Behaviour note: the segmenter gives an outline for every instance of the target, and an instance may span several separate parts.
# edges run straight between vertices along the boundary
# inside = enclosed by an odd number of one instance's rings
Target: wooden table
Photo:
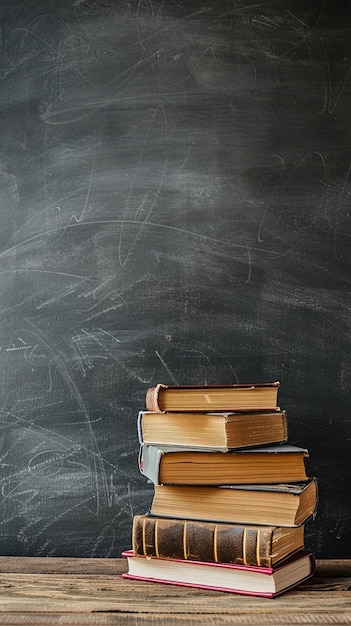
[[[119,624],[132,626],[174,626],[202,624],[206,626],[241,624],[262,624],[274,626],[286,624],[316,625],[333,624],[351,624],[351,560],[331,561],[317,560],[317,572],[311,580],[275,599],[263,599],[218,592],[212,592],[123,579],[120,574],[126,570],[126,561],[122,559],[32,558],[0,557],[0,624],[81,625]]]

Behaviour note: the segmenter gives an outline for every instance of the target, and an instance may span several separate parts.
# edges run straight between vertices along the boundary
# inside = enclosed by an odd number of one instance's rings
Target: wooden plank
[[[0,611],[60,611],[83,612],[106,611],[157,613],[205,613],[228,612],[233,615],[238,612],[259,611],[286,611],[302,612],[324,611],[339,612],[350,610],[351,602],[351,579],[316,578],[273,600],[262,599],[253,597],[150,583],[124,580],[119,576],[112,576],[45,574],[20,574],[6,573],[0,575],[0,592],[1,596]]]
[[[125,559],[18,558],[14,557],[0,557],[0,624],[121,624],[129,626],[144,626],[149,623],[155,626],[194,626],[205,621],[207,626],[234,624],[257,624],[277,626],[285,624],[351,624],[351,575],[350,561],[319,562],[316,576],[274,600],[143,582],[123,579],[120,574],[127,569]]]
[[[126,560],[122,558],[81,558],[59,557],[0,557],[0,572],[47,573],[69,573],[102,575],[117,574],[127,571],[127,567]],[[351,576],[351,559],[337,560],[316,560],[317,567],[315,576],[320,577],[340,577]]]
[[[351,577],[351,559],[329,560],[322,560],[316,559],[316,571],[315,576],[328,577]]]
[[[0,573],[14,573],[18,572],[34,574],[38,573],[57,574],[92,574],[97,575],[120,574],[127,570],[127,566],[126,559],[106,558],[81,558],[59,557],[0,557]]]
[[[206,626],[228,626],[232,624],[242,624],[246,626],[284,626],[289,625],[306,626],[310,625],[321,626],[327,625],[340,626],[351,623],[351,616],[343,615],[339,616],[327,615],[321,613],[317,615],[293,615],[289,616],[269,615],[228,615],[218,614],[208,615],[201,614],[190,616],[178,616],[159,614],[148,615],[131,613],[127,614],[114,613],[102,614],[66,614],[16,613],[14,614],[0,614],[0,624],[17,626],[26,625],[54,626],[58,625],[67,626],[99,626],[121,625],[126,626],[174,626],[197,626],[206,624]]]

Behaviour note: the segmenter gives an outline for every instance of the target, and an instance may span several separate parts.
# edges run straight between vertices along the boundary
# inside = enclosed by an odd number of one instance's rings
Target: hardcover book
[[[168,445],[184,445],[205,448],[213,448],[225,452],[231,449],[245,447],[285,442],[288,435],[286,412],[282,410],[277,409],[273,411],[267,411],[228,413],[170,412],[166,413],[154,411],[140,411],[138,417],[138,433],[140,443]]]
[[[146,515],[137,515],[133,517],[132,540],[132,547],[135,555],[160,557],[212,562],[233,563],[244,565],[271,567],[287,556],[304,548],[304,526],[291,528],[285,527],[241,525],[163,518]]]
[[[269,446],[232,451],[224,453],[219,451],[209,450],[205,451],[181,447],[163,446],[156,446],[144,444],[140,447],[139,465],[141,473],[156,485],[162,484],[177,485],[206,485],[286,483],[304,481],[308,479],[305,468],[304,459],[308,454],[307,450],[296,446],[286,445]]]
[[[285,526],[299,526],[315,513],[317,502],[317,482],[315,477],[301,483],[286,484],[207,486],[191,486],[155,485],[150,511],[152,515],[182,519],[201,520],[242,524]]]
[[[246,411],[273,410],[277,409],[277,401],[279,382],[272,383],[194,386],[196,385],[175,386],[160,384],[148,389],[146,395],[146,409],[150,411],[166,412],[171,411],[199,411],[203,412],[224,411]]]
[[[294,587],[311,577],[315,570],[315,563],[314,556],[310,553],[298,553],[285,560],[273,568],[247,566],[234,564],[212,563],[164,558],[146,557],[134,555],[133,551],[126,551],[121,554],[127,558],[128,564],[128,572],[121,575],[126,578],[212,590],[272,598]]]

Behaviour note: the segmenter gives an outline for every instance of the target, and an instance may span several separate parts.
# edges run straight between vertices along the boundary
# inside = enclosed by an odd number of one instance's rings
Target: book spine
[[[143,515],[134,516],[133,523],[132,540],[134,553],[141,556],[148,556],[219,563],[233,563],[243,565],[266,567],[272,567],[271,551],[274,528],[266,526],[259,527],[241,526],[186,520],[174,520]]]
[[[146,393],[145,403],[146,407],[147,410],[152,411],[162,412],[159,406],[158,402],[158,398],[160,389],[166,388],[166,385],[160,384],[157,385],[148,389]]]
[[[160,485],[159,479],[161,458],[162,458],[163,454],[162,450],[154,446],[145,444],[141,444],[140,448],[139,457],[138,463],[140,472],[147,478],[155,485]]]
[[[286,412],[285,410],[282,410],[281,413],[284,431],[283,442],[284,440],[284,442],[288,440],[288,434],[289,434],[287,417]]]
[[[143,441],[142,427],[143,411],[139,411],[137,418],[137,429],[139,444],[142,445]]]

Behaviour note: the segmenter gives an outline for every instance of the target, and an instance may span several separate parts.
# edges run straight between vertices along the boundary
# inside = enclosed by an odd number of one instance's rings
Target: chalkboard
[[[153,489],[138,472],[137,414],[144,406],[146,389],[156,383],[185,384],[280,381],[279,405],[287,411],[290,443],[309,448],[309,473],[319,479],[319,505],[316,518],[306,527],[306,543],[318,557],[351,557],[350,541],[351,281],[350,167],[351,159],[351,74],[350,3],[338,1],[224,0],[213,2],[190,0],[1,0],[0,163],[0,348],[1,398],[0,478],[1,488],[0,553],[4,555],[111,557],[130,547],[132,515],[149,510]]]

